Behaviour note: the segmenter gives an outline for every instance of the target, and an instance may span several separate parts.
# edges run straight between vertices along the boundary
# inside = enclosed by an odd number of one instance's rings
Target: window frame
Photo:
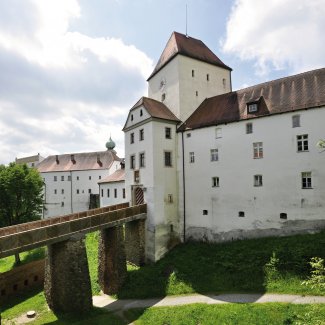
[[[134,144],[134,132],[131,132],[130,135],[130,144]]]
[[[249,122],[247,123],[246,124],[246,134],[252,134],[253,132],[253,123]]]
[[[144,129],[143,128],[139,130],[139,141],[143,141],[144,139]]]
[[[211,178],[212,182],[212,186],[213,188],[216,187],[220,187],[220,183],[219,180],[220,180],[218,176],[214,176]]]
[[[312,189],[312,172],[310,171],[306,172],[301,172],[301,185],[302,189]]]
[[[189,152],[189,163],[194,163],[195,161],[195,153],[193,152]]]
[[[263,175],[259,174],[255,174],[257,175],[254,175],[254,187],[262,187],[263,185]]]
[[[215,130],[215,138],[217,139],[222,138],[222,128],[220,127],[216,127]]]
[[[247,103],[247,113],[250,114],[258,112],[258,108],[259,108],[258,102],[249,102],[251,103]]]
[[[214,149],[210,149],[210,161],[212,162],[219,161],[219,155],[218,148],[212,148]]]
[[[301,122],[300,118],[300,114],[295,114],[297,115],[293,115],[292,118],[292,128],[301,127],[301,123],[299,122]]]
[[[264,156],[263,142],[254,142],[253,145],[253,158],[256,159],[262,159]]]
[[[165,127],[165,139],[172,139],[171,132],[171,127]]]
[[[135,159],[136,161],[135,156],[135,154],[131,154],[133,155],[130,155],[130,169],[133,170],[137,167],[136,166]]]
[[[297,152],[308,152],[309,150],[309,143],[308,134],[301,134],[296,136],[297,146]]]
[[[172,151],[166,150],[164,152],[164,167],[173,167],[172,162]],[[168,160],[167,158],[168,156]]]
[[[139,168],[144,168],[145,166],[145,152],[140,152],[139,155]]]

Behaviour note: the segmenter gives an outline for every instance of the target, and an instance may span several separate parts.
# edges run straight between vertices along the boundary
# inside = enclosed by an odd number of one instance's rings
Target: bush
[[[305,285],[312,288],[312,289],[317,288],[323,290],[325,290],[325,273],[324,260],[321,258],[317,257],[313,257],[309,263],[311,267],[312,268],[310,278],[302,282],[302,285]]]

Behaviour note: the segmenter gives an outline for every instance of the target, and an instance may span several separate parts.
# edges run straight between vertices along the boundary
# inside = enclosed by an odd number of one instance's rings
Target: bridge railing
[[[12,255],[15,253],[24,251],[43,246],[68,239],[72,235],[79,232],[86,233],[114,226],[136,220],[146,218],[147,206],[145,204],[129,207],[127,203],[118,205],[95,209],[69,215],[51,218],[44,220],[21,224],[16,226],[8,227],[0,229],[0,258]]]

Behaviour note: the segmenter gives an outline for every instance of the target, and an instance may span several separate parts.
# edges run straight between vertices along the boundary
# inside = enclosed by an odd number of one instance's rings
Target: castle
[[[232,92],[231,77],[232,69],[222,62],[202,41],[174,32],[171,36],[156,66],[148,79],[148,97],[143,97],[130,109],[123,129],[125,133],[125,180],[126,198],[133,204],[147,203],[148,210],[147,227],[147,257],[154,261],[162,257],[176,240],[185,241],[189,239],[213,241],[220,241],[263,236],[290,234],[317,230],[325,227],[325,157],[316,146],[318,140],[325,137],[325,69],[316,70],[260,84]]]

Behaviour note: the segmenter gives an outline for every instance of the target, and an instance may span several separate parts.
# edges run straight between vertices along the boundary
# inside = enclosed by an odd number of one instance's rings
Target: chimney
[[[76,160],[75,159],[74,154],[71,154],[71,162],[74,164],[76,164]]]
[[[60,156],[56,155],[56,163],[59,164],[59,157]]]
[[[98,153],[97,155],[97,164],[101,167],[102,167],[102,163],[100,159],[100,155]]]

